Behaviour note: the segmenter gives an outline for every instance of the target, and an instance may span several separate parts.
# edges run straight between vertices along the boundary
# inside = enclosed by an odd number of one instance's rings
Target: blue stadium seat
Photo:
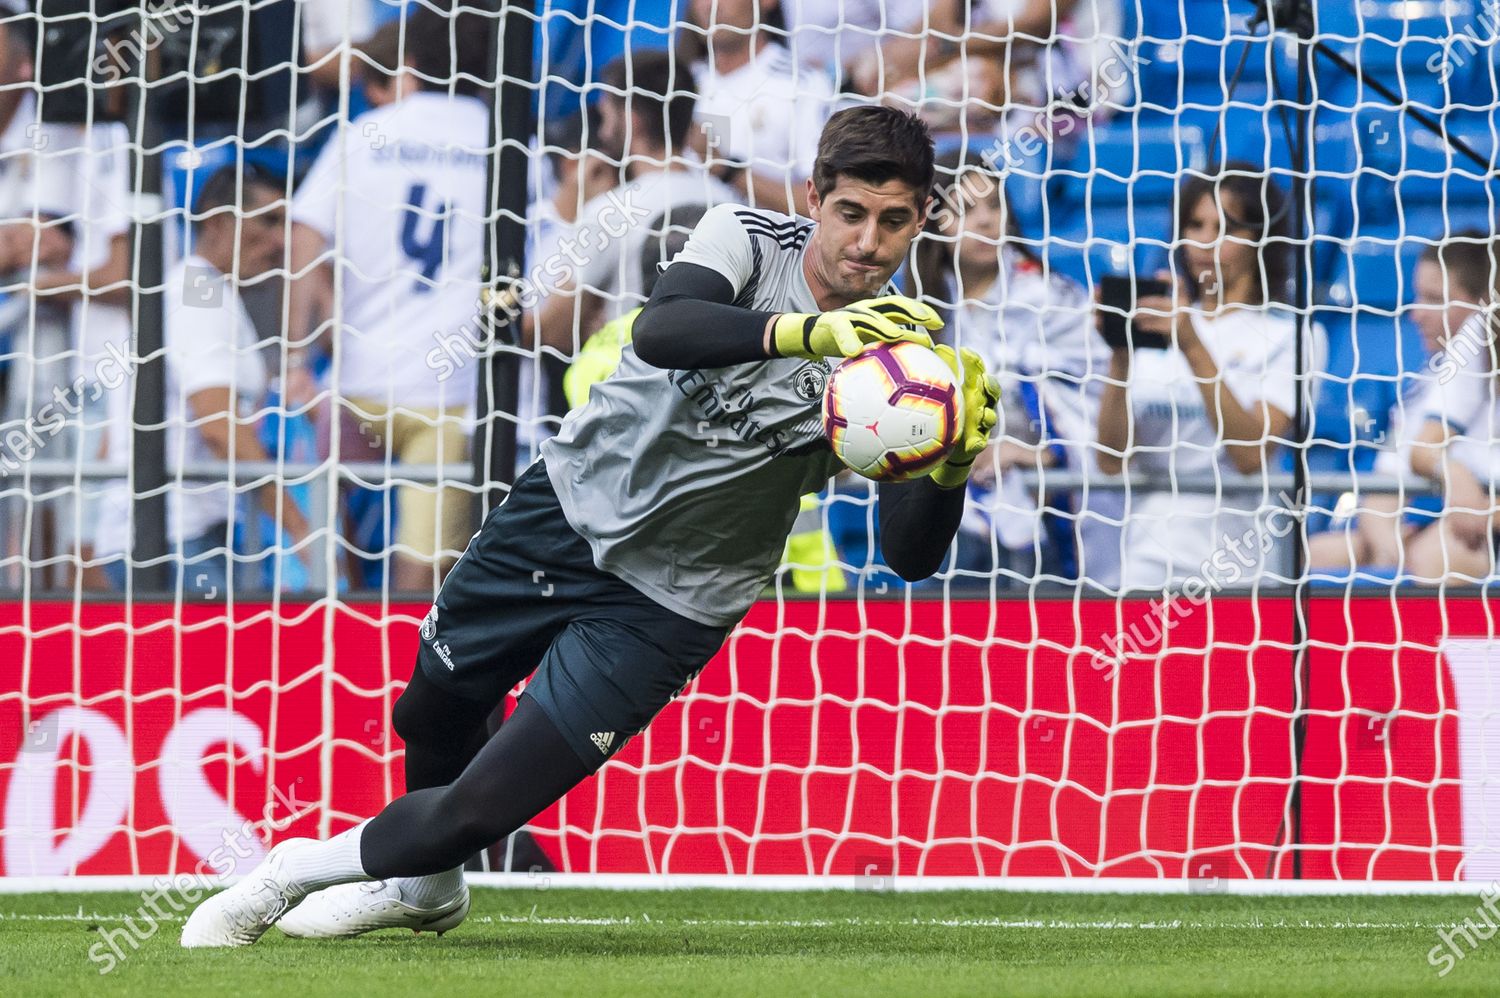
[[[1476,164],[1437,135],[1396,113],[1371,109],[1355,115],[1353,134],[1361,167],[1355,181],[1358,228],[1369,222],[1434,236],[1476,227],[1489,228],[1496,214],[1496,199],[1500,197],[1500,185],[1494,180],[1495,168]],[[1490,164],[1495,161],[1497,144],[1489,122],[1481,117],[1453,114],[1443,119],[1446,133],[1463,141]]]
[[[1373,312],[1393,313],[1413,299],[1413,274],[1418,256],[1433,240],[1416,237],[1412,233],[1370,226],[1348,239],[1338,252],[1324,298],[1326,303],[1339,308],[1360,308]]]
[[[1405,381],[1421,369],[1426,357],[1421,339],[1412,325],[1397,318],[1360,310],[1352,312],[1328,309],[1315,314],[1327,333],[1328,353],[1323,375],[1317,384],[1309,438],[1309,462],[1312,471],[1367,471],[1372,467],[1389,430],[1389,413],[1402,394]]]
[[[1458,106],[1483,107],[1495,102],[1495,90],[1487,64],[1493,38],[1493,15],[1487,15],[1481,0],[1445,0],[1441,3],[1412,3],[1405,0],[1367,0],[1361,4],[1345,0],[1319,0],[1317,25],[1322,42],[1359,67],[1364,78],[1377,80],[1413,104],[1432,110]],[[1384,103],[1384,99],[1361,80],[1350,76],[1320,55],[1316,66],[1319,98],[1348,109],[1364,103]]]
[[[1206,136],[1197,125],[1174,122],[1169,115],[1128,115],[1088,129],[1077,144],[1072,156],[1055,168],[1060,198],[1082,215],[1111,209],[1118,213],[1138,212],[1153,216],[1172,209],[1174,193],[1185,171],[1203,169]],[[1130,232],[1128,225],[1115,227],[1122,232]]]
[[[1046,235],[1035,248],[1050,266],[1081,281],[1092,282],[1104,274],[1133,272],[1150,274],[1165,266],[1174,227],[1175,190],[1186,170],[1201,168],[1204,155],[1203,134],[1196,126],[1176,124],[1169,115],[1128,115],[1089,128],[1073,150],[1073,155],[1053,171],[1050,228],[1024,231],[1029,235]]]
[[[1227,85],[1242,55],[1251,6],[1226,4],[1219,0],[1183,0],[1179,3],[1142,3],[1140,28],[1140,104],[1167,110],[1185,106],[1214,107],[1225,104]],[[1264,103],[1268,90],[1269,68],[1285,58],[1279,50],[1269,50],[1265,41],[1253,39],[1234,97],[1235,102]]]

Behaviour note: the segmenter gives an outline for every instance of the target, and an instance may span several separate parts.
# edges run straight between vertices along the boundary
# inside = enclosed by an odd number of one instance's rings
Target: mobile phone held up
[[[1101,336],[1111,348],[1130,348],[1167,349],[1172,344],[1167,334],[1142,330],[1136,327],[1133,321],[1139,298],[1171,295],[1170,285],[1166,280],[1116,275],[1107,275],[1100,278]]]

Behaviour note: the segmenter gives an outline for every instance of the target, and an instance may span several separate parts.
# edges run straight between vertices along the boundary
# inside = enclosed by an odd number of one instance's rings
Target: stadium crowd
[[[1185,28],[1146,24],[1118,0],[695,0],[592,5],[593,21],[541,3],[536,56],[537,107],[519,336],[518,465],[613,368],[656,276],[707,207],[727,201],[802,213],[822,123],[841,106],[880,100],[920,113],[939,136],[940,182],[925,230],[897,283],[945,316],[942,340],[978,349],[1004,382],[1003,430],[975,473],[961,538],[939,585],[1008,588],[1081,581],[1097,591],[1285,584],[1292,579],[1292,539],[1276,526],[1299,410],[1311,415],[1311,467],[1355,475],[1344,495],[1313,493],[1309,567],[1325,580],[1481,581],[1494,575],[1495,368],[1487,319],[1497,280],[1489,231],[1441,223],[1386,242],[1399,274],[1372,288],[1354,264],[1379,272],[1348,215],[1369,202],[1360,151],[1315,203],[1314,250],[1316,322],[1300,325],[1293,311],[1293,192],[1265,75],[1244,84],[1259,108],[1222,88],[1239,42],[1167,47]],[[430,592],[472,533],[467,466],[474,433],[490,133],[483,16],[368,0],[301,0],[304,99],[285,143],[186,142],[174,191],[183,224],[164,271],[170,545],[188,597],[316,585],[319,527],[336,534],[340,586]],[[33,87],[35,22],[0,9],[0,215],[3,412],[0,434],[0,588],[123,590],[132,516],[130,484],[81,472],[123,465],[131,441],[131,138],[123,125],[43,123]],[[871,484],[847,474],[805,504],[787,550],[786,589],[817,592],[891,581],[878,564]],[[1166,349],[1111,347],[1101,335],[1101,275],[1170,276],[1167,295],[1142,292],[1134,330],[1168,337]],[[187,470],[206,461],[317,463],[331,457],[361,468],[330,498],[312,473],[207,481]],[[1227,37],[1220,3],[1185,5],[1193,36]],[[1360,474],[1397,483],[1394,493],[1357,488]],[[1206,81],[1221,88],[1199,103],[1188,90]],[[1202,48],[1213,50],[1218,78],[1201,70]]]

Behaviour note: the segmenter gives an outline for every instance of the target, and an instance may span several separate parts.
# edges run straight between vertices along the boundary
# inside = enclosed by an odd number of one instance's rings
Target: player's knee
[[[453,741],[455,735],[453,713],[444,710],[442,698],[432,695],[430,690],[424,691],[413,684],[395,701],[392,713],[392,725],[398,736],[407,744],[440,744]]]

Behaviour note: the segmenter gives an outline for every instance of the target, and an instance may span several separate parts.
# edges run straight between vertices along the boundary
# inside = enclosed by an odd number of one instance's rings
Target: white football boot
[[[287,878],[283,862],[287,852],[315,841],[310,839],[290,839],[272,848],[264,861],[236,884],[204,901],[192,912],[183,929],[181,945],[185,947],[234,947],[252,945],[283,915],[301,901],[307,892]]]
[[[419,906],[403,898],[399,879],[337,885],[314,893],[275,924],[287,935],[296,938],[330,939],[351,937],[382,929],[403,928],[416,932],[433,931],[440,935],[462,923],[470,909],[470,892],[464,883],[451,898],[437,904]]]

